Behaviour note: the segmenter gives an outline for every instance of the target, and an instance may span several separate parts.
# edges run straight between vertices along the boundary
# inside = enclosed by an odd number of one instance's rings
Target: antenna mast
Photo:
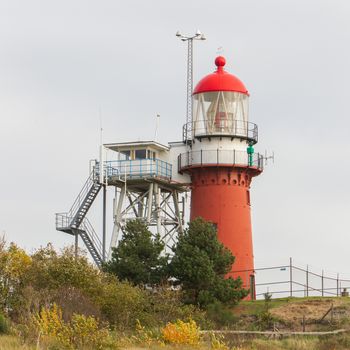
[[[160,119],[160,114],[157,114],[156,117],[156,125],[154,137],[154,141],[157,141],[158,136],[158,132]]]
[[[103,132],[102,117],[101,106],[99,106],[99,110],[100,128],[100,135],[99,156],[99,164],[100,162],[99,169],[99,182],[102,184],[104,184],[104,160],[103,137]]]

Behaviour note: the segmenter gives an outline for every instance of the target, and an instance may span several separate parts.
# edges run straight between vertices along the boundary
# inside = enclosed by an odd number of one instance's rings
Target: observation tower
[[[180,154],[178,160],[179,172],[189,174],[191,178],[191,220],[197,217],[201,217],[212,222],[216,226],[219,240],[236,256],[232,271],[241,271],[236,273],[231,271],[228,275],[234,277],[241,277],[246,288],[254,284],[253,276],[254,268],[251,217],[250,187],[253,177],[260,175],[263,170],[263,156],[255,153],[253,146],[258,142],[258,128],[256,124],[249,122],[248,113],[249,94],[244,84],[235,76],[225,71],[224,67],[226,62],[224,57],[220,56],[215,59],[216,71],[200,80],[193,92],[193,120],[184,127],[184,135],[192,135],[186,140],[187,152]]]

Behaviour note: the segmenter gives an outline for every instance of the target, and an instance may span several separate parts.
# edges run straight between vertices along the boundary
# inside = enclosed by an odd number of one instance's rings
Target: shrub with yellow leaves
[[[33,318],[38,328],[39,332],[39,338],[42,336],[46,337],[46,341],[50,339],[59,344],[65,349],[115,349],[116,345],[111,336],[108,327],[100,327],[99,322],[94,317],[76,314],[73,315],[70,322],[64,322],[61,309],[55,304],[50,308],[44,308]]]
[[[87,317],[83,315],[74,314],[70,323],[71,339],[71,343],[75,345],[78,348],[84,349],[89,346],[95,349],[102,349],[108,346],[110,347],[112,342],[108,328],[105,327],[101,328],[98,321],[92,316]]]
[[[211,349],[220,350],[230,350],[230,349],[225,343],[222,335],[216,336],[213,332],[211,335]]]
[[[187,322],[182,321],[178,320],[174,323],[169,323],[161,330],[164,341],[175,344],[199,345],[200,340],[200,330],[195,321],[191,320]]]
[[[39,334],[39,340],[41,336],[52,337],[56,341],[57,341],[67,348],[72,348],[70,345],[70,334],[71,334],[69,326],[65,323],[62,317],[62,312],[60,308],[55,304],[50,308],[42,308],[40,312],[34,316],[34,322],[38,328]]]

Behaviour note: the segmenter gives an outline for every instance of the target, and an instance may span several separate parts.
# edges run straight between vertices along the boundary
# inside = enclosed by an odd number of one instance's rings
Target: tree
[[[8,311],[13,309],[19,302],[18,294],[21,289],[23,284],[22,282],[23,276],[25,276],[30,268],[32,263],[31,257],[22,249],[12,242],[7,248],[3,237],[0,240],[0,311]]]
[[[187,302],[204,306],[208,305],[215,302],[221,302],[227,304],[234,304],[244,297],[248,294],[247,290],[242,289],[242,282],[240,278],[234,279],[231,277],[225,279],[225,275],[230,271],[234,260],[234,255],[218,241],[216,230],[213,224],[204,220],[200,217],[190,222],[189,226],[185,231],[183,235],[179,237],[177,245],[173,248],[174,256],[170,264],[170,271],[172,276],[176,278],[181,285]]]
[[[124,234],[117,248],[113,248],[111,260],[105,264],[104,270],[114,274],[121,280],[127,280],[135,285],[146,284],[158,284],[166,278],[168,256],[160,256],[165,246],[160,240],[159,236],[152,239],[152,234],[141,220],[134,220],[127,223]]]

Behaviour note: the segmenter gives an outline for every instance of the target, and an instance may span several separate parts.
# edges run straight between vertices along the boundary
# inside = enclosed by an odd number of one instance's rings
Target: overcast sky
[[[153,139],[156,113],[161,115],[159,137],[162,142],[181,140],[182,125],[185,121],[186,89],[186,44],[174,37],[177,30],[189,35],[199,29],[206,35],[207,41],[194,43],[194,82],[214,70],[214,61],[218,48],[222,47],[227,60],[226,68],[244,82],[250,93],[250,120],[259,125],[259,141],[255,151],[275,151],[275,163],[267,166],[265,172],[253,181],[251,192],[255,258],[257,266],[286,262],[291,255],[298,262],[350,274],[349,185],[350,161],[349,118],[350,84],[350,2],[346,0],[279,0],[155,1],[79,0],[0,0],[0,142],[1,171],[0,192],[0,232],[4,231],[8,240],[16,242],[29,251],[50,241],[58,247],[74,242],[71,237],[54,229],[54,213],[68,210],[88,175],[89,160],[98,156],[99,130],[99,108],[101,112],[105,142]],[[109,211],[113,198],[109,195]],[[100,224],[94,215],[98,231]],[[113,228],[109,219],[108,230]]]

